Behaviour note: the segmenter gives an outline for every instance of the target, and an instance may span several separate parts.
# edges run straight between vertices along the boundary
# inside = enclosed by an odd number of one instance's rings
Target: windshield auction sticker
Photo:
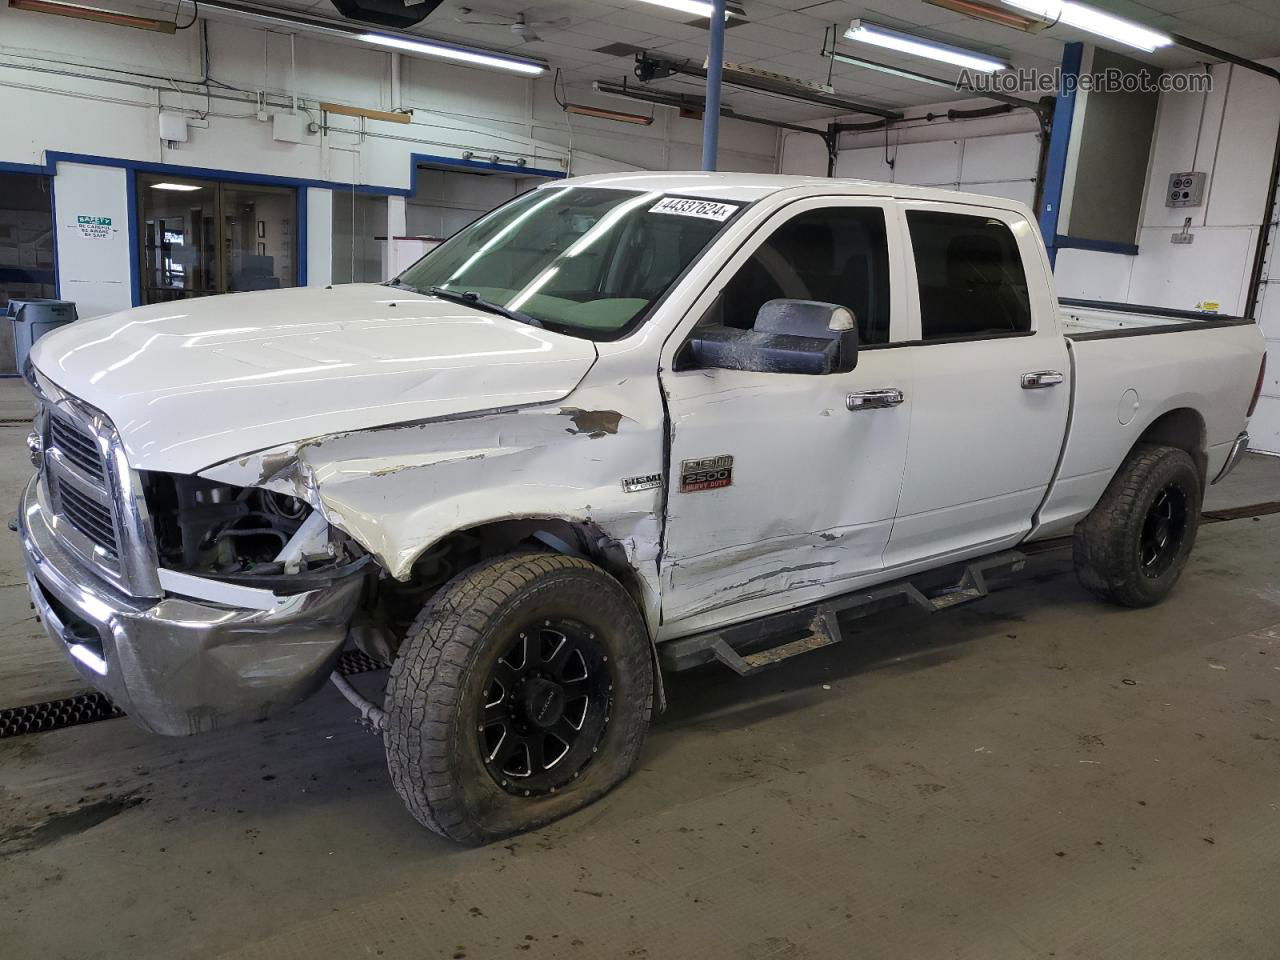
[[[739,205],[715,201],[670,197],[660,201],[648,211],[651,213],[670,214],[702,218],[721,222],[726,220],[739,210]]]

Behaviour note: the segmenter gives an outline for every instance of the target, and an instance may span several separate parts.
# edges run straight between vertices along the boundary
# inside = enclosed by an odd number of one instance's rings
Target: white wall
[[[545,181],[541,178],[475,174],[435,169],[418,169],[415,193],[408,199],[406,233],[411,236],[426,236],[443,240],[482,214]]]
[[[1216,303],[1220,313],[1240,314],[1247,305],[1248,287],[1261,225],[1277,129],[1280,124],[1280,84],[1255,72],[1225,64],[1212,66],[1213,90],[1204,94],[1166,94],[1161,96],[1136,256],[1073,250],[1058,251],[1056,277],[1060,295],[1187,309]],[[1271,268],[1275,278],[1265,285],[1257,317],[1268,342],[1272,371],[1251,427],[1254,449],[1280,453],[1280,299],[1280,267]],[[1208,175],[1204,205],[1193,208],[1167,208],[1163,199],[1171,172],[1203,171]],[[1170,243],[1188,216],[1194,240],[1190,245]]]
[[[1260,227],[1277,127],[1280,123],[1280,84],[1251,71],[1229,65],[1212,66],[1213,90],[1203,94],[1166,94],[1161,97],[1144,201],[1137,257],[1066,249],[1058,253],[1057,273],[1060,292],[1065,296],[1096,296],[1119,301],[1187,309],[1214,302],[1222,313],[1240,313],[1247,303],[1249,276]],[[1208,174],[1204,205],[1192,208],[1166,208],[1164,197],[1171,172],[1202,171]],[[1189,216],[1192,244],[1172,244],[1171,238]]]
[[[947,187],[974,193],[1011,198],[1032,205],[1035,195],[1041,145],[1038,123],[1032,111],[1020,110],[990,118],[947,120],[945,115],[950,108],[971,110],[984,104],[974,100],[910,108],[907,120],[894,125],[886,136],[883,130],[842,135],[835,171],[837,176],[885,182]],[[810,135],[786,133],[782,155],[782,172],[825,175],[827,159],[822,141]],[[930,114],[942,119],[925,119]]]
[[[300,34],[295,39],[238,21],[208,21],[210,76],[219,83],[203,87],[200,31],[192,28],[171,36],[0,8],[0,163],[43,164],[49,151],[404,190],[413,188],[412,153],[458,158],[466,151],[573,174],[614,170],[697,168],[702,125],[660,108],[654,125],[645,128],[587,117],[570,118],[556,105],[550,78],[535,80],[401,56],[399,90],[392,90],[392,53]],[[272,124],[257,119],[259,93],[268,98],[268,116],[289,110],[288,97],[299,96],[306,120],[321,122],[320,99],[379,109],[413,108],[413,122],[404,125],[329,115],[329,130],[305,136],[302,144],[275,141]],[[721,127],[721,169],[766,172],[776,169],[774,130],[726,119]],[[311,283],[324,282],[331,253],[323,241],[329,207],[318,196],[308,207],[308,276]],[[189,120],[189,140],[171,145],[159,139],[159,113],[178,113]],[[59,252],[63,280],[91,275],[100,266],[77,261],[86,248],[73,245]],[[124,174],[116,170],[100,203],[124,212]],[[571,90],[573,100],[607,106],[614,102],[585,91]],[[105,293],[101,277],[90,309],[119,304]],[[62,208],[63,178],[75,178],[64,164],[56,173],[55,192]],[[128,274],[111,273],[128,291]]]

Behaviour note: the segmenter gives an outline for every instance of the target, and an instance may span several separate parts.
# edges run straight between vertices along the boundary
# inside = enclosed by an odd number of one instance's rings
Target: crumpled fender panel
[[[543,518],[587,523],[602,531],[608,552],[622,551],[628,566],[639,575],[646,593],[646,616],[656,624],[663,491],[660,486],[627,493],[624,479],[663,473],[663,418],[656,384],[650,377],[627,390],[581,387],[562,403],[336,434],[265,450],[205,469],[200,476],[241,486],[257,485],[304,498],[334,525],[362,544],[393,577],[406,580],[418,555],[449,534],[501,520]]]

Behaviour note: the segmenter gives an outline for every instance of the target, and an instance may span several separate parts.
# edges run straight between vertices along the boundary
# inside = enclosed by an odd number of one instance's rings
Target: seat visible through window
[[[857,318],[860,342],[871,344],[888,342],[890,321],[888,256],[883,212],[877,207],[835,207],[802,213],[775,230],[728,283],[705,322],[750,330],[761,306],[770,299],[800,299],[834,303],[849,308]]]

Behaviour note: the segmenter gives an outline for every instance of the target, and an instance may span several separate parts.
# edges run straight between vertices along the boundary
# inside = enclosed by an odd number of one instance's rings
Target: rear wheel
[[[528,552],[487,561],[459,575],[436,594],[411,627],[391,674],[387,695],[387,756],[393,783],[413,815],[428,828],[462,843],[481,843],[542,825],[589,804],[626,777],[638,756],[650,717],[653,681],[649,642],[634,603],[616,580],[585,559]]]
[[[1133,450],[1090,515],[1076,527],[1073,543],[1075,567],[1081,584],[1106,599],[1130,607],[1149,606],[1162,600],[1172,589],[1187,562],[1197,533],[1202,496],[1201,476],[1190,456],[1183,450],[1166,446],[1142,445]]]

